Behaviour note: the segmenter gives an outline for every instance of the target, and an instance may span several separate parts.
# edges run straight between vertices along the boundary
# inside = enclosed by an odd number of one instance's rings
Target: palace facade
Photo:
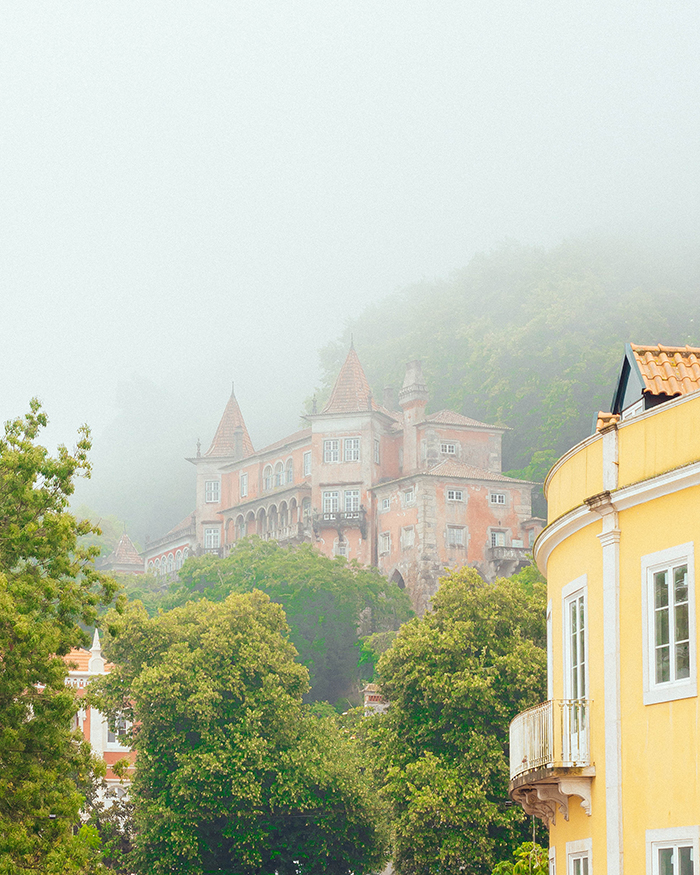
[[[323,553],[374,566],[409,592],[416,612],[424,613],[444,571],[467,565],[477,568],[486,579],[509,574],[527,564],[527,556],[544,521],[532,516],[531,494],[535,484],[501,474],[501,441],[505,428],[483,423],[448,409],[427,414],[428,394],[419,361],[409,363],[396,406],[388,390],[381,405],[375,400],[355,350],[351,347],[325,407],[306,416],[308,426],[258,451],[254,448],[236,398],[232,392],[209,449],[188,460],[197,468],[195,511],[162,538],[148,543],[144,554],[146,571],[159,574],[175,573],[187,557],[207,552],[225,556],[239,539],[252,535],[285,543],[313,542]]]

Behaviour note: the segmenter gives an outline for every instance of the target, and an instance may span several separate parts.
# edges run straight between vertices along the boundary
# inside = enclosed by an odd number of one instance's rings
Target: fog
[[[326,2],[217,0],[102,3],[59,1],[4,4],[0,10],[0,233],[4,364],[0,408],[3,420],[22,414],[33,394],[41,398],[52,422],[46,441],[72,443],[79,424],[90,423],[94,437],[95,478],[82,496],[102,512],[127,518],[137,537],[160,534],[187,512],[188,464],[198,436],[206,450],[233,381],[256,447],[296,429],[301,406],[318,381],[318,348],[341,333],[346,318],[411,281],[449,274],[478,252],[507,238],[546,245],[579,233],[612,231],[695,238],[700,227],[700,54],[697,49],[700,9],[696,2],[523,0]]]

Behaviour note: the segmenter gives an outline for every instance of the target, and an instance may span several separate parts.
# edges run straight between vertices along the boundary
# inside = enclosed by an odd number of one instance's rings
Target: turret
[[[399,393],[399,403],[403,411],[404,427],[404,473],[409,473],[418,469],[418,454],[417,425],[425,419],[425,410],[429,397],[428,389],[423,376],[421,362],[417,359],[406,364],[406,373],[403,385]]]

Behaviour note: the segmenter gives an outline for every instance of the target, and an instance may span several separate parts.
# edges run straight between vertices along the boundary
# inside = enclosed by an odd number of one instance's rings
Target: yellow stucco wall
[[[643,658],[646,641],[642,618],[642,556],[690,542],[694,543],[695,567],[700,569],[700,486],[689,486],[666,496],[649,500],[619,512],[620,650],[621,676],[620,689],[622,793],[624,868],[626,875],[643,875],[646,871],[645,830],[700,825],[700,729],[700,703],[698,697],[643,705]],[[592,838],[594,874],[607,875],[606,838],[605,747],[603,604],[603,549],[597,536],[602,530],[602,519],[591,511],[589,522],[552,548],[547,565],[548,591],[552,604],[553,698],[564,697],[562,589],[579,576],[588,575],[588,667],[590,711],[590,752],[597,773],[592,783],[592,816],[587,816],[573,796],[570,801],[570,820],[559,817],[550,834],[550,844],[556,848],[557,872],[566,873],[566,842]],[[619,489],[700,460],[700,396],[695,396],[662,407],[619,426]],[[555,521],[603,489],[602,438],[586,442],[555,466],[549,480],[550,521]],[[696,587],[695,610],[696,630],[700,629],[700,600]]]

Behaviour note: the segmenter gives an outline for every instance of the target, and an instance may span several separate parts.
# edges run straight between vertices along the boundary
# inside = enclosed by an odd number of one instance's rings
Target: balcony
[[[582,806],[587,814],[591,814],[591,783],[596,771],[590,761],[589,742],[589,706],[586,700],[549,700],[518,715],[510,724],[510,776],[509,793],[512,799],[522,805],[526,813],[538,815],[546,824],[555,824],[558,809],[567,821],[569,814],[569,797],[573,795],[580,797]]]
[[[498,576],[508,577],[530,564],[531,547],[517,546],[487,546],[485,553],[486,560],[492,563],[497,577]]]
[[[363,539],[367,538],[366,529],[366,513],[364,508],[360,507],[358,510],[350,511],[340,511],[314,512],[312,523],[315,534],[318,535],[321,530],[331,528],[340,531],[345,528],[359,528]]]

